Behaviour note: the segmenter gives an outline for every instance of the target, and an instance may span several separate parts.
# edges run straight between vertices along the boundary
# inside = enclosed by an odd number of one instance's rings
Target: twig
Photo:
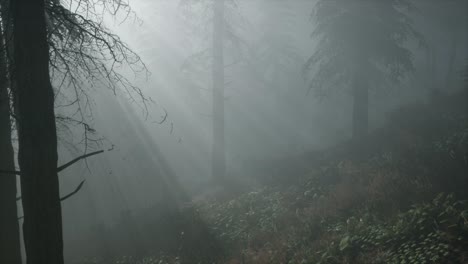
[[[165,111],[165,115],[163,117],[162,115],[162,120],[158,122],[159,121],[155,121],[152,123],[163,124],[165,122],[168,116],[168,111],[167,113],[166,109],[162,109]]]
[[[69,198],[74,195],[78,192],[79,192],[83,185],[85,181],[84,179],[77,187],[74,191],[67,195],[61,198],[60,197],[60,201],[63,201]]]

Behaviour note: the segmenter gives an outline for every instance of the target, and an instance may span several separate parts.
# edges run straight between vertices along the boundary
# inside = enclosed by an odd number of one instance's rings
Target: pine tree
[[[242,53],[243,42],[236,33],[236,24],[238,17],[236,0],[206,0],[198,1],[182,0],[181,5],[191,19],[195,18],[202,22],[196,23],[202,25],[198,30],[204,39],[210,39],[210,43],[204,43],[208,48],[191,56],[190,61],[183,66],[185,68],[192,66],[197,62],[194,68],[209,64],[210,68],[212,95],[212,123],[213,139],[211,153],[212,166],[211,170],[213,182],[214,181],[224,185],[226,178],[225,115],[225,102],[226,74],[225,70],[226,66],[234,58],[226,56],[226,48],[229,44],[238,53]],[[212,30],[208,32],[204,28],[209,28]],[[190,23],[195,24],[193,19]],[[210,37],[204,36],[210,34]]]
[[[305,66],[306,73],[311,73],[310,89],[314,90],[321,95],[326,94],[330,88],[343,87],[351,92],[354,101],[352,122],[353,126],[353,138],[358,141],[365,138],[368,132],[369,122],[368,118],[369,106],[369,91],[391,85],[395,85],[402,81],[408,74],[414,71],[411,51],[404,45],[412,38],[422,39],[412,26],[412,22],[408,14],[413,9],[407,0],[319,0],[315,7],[313,14],[317,26],[312,35],[318,39],[316,51],[307,62]]]

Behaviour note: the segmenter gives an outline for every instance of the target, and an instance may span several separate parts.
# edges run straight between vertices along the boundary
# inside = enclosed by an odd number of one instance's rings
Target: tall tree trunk
[[[468,126],[468,57],[465,63],[465,102],[466,118],[465,124],[467,128]],[[465,162],[467,166],[467,170],[468,168],[468,141],[465,147]],[[466,16],[465,19],[465,26],[468,27],[468,16]],[[468,1],[465,1],[465,10],[468,10]],[[466,44],[468,49],[468,43],[465,42],[465,46]],[[467,175],[467,182],[468,180],[468,173]]]
[[[427,63],[427,78],[425,78],[426,82],[425,84],[430,91],[435,91],[439,89],[438,84],[437,72],[436,67],[437,60],[436,55],[435,46],[432,41],[429,45],[427,49],[427,57],[426,55]]]
[[[12,175],[0,174],[0,213],[3,217],[0,217],[0,263],[21,264],[21,253],[16,196],[16,175]],[[0,32],[0,45],[1,49],[0,56],[0,169],[4,170],[15,171],[14,152],[11,140],[10,105],[10,100],[8,92],[8,72],[7,67],[8,63],[6,54],[5,43],[5,36],[3,28]]]
[[[353,140],[357,141],[361,141],[365,139],[368,133],[369,113],[369,92],[367,82],[359,76],[354,80],[353,87],[353,124]]]
[[[464,85],[465,99],[465,111],[466,116],[465,120],[465,125],[468,129],[468,59],[467,59],[465,67]],[[468,142],[466,142],[465,149],[465,162],[467,166],[467,172],[468,170]],[[467,175],[467,186],[468,184],[468,173]],[[468,24],[468,18],[467,20],[467,26]],[[468,6],[468,1],[467,3],[467,8]]]
[[[45,0],[11,0],[14,26],[14,73],[16,85],[16,104],[18,116],[18,132],[19,148],[18,157],[21,173],[21,187],[24,217],[23,231],[27,260],[27,264],[63,264],[63,246],[61,209],[59,193],[59,182],[57,172],[57,140],[54,107],[54,94],[50,80],[49,71],[49,50],[47,38],[45,15]]]
[[[466,118],[466,122],[465,124],[468,128],[468,57],[465,63],[465,77],[464,81],[465,95],[465,102]],[[465,162],[467,166],[467,172],[468,170],[468,144],[466,144],[465,149]],[[465,19],[465,26],[467,26],[468,28],[468,16],[466,16]],[[465,1],[465,10],[468,10],[468,1]],[[468,173],[467,175],[467,186],[468,184]],[[464,42],[466,43],[464,44],[468,46],[468,43]]]
[[[226,170],[225,151],[225,136],[224,111],[225,113],[224,104],[224,49],[223,45],[225,25],[224,24],[224,0],[215,0],[213,8],[214,12],[213,27],[213,63],[212,67],[213,87],[213,138],[212,161],[212,175],[213,179],[223,181],[225,177]]]
[[[448,60],[448,64],[445,83],[445,90],[450,89],[452,88],[454,73],[457,55],[458,39],[459,32],[452,32],[451,48],[449,49],[449,53],[450,55]]]

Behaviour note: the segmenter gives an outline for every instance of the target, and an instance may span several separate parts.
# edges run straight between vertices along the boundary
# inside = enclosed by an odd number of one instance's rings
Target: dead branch
[[[61,172],[75,163],[81,160],[104,152],[106,150],[100,150],[98,151],[92,152],[78,157],[61,166],[57,168],[57,172]],[[21,175],[21,172],[19,171],[14,171],[0,170],[0,174],[4,174]]]
[[[92,152],[78,157],[63,165],[57,168],[57,172],[60,172],[69,167],[75,163],[81,160],[104,152],[104,150],[100,150],[98,151]]]
[[[85,181],[84,179],[77,187],[74,191],[65,196],[61,198],[60,197],[60,201],[63,201],[69,198],[79,192],[83,185]]]
[[[163,117],[162,115],[162,120],[158,122],[159,121],[155,121],[152,123],[162,124],[166,121],[168,116],[168,111],[167,113],[166,109],[162,109],[165,111],[165,115]]]
[[[69,198],[78,192],[79,192],[83,185],[85,181],[84,179],[77,187],[74,191],[67,195],[61,198],[60,197],[60,201],[63,201]],[[22,196],[20,196],[16,198],[16,201],[18,201],[22,199]]]
[[[83,180],[77,187],[74,191],[70,193],[65,196],[60,198],[60,200],[61,202],[65,200],[66,200],[74,195],[80,191],[83,186],[85,182],[85,180]],[[20,216],[22,217],[18,217],[18,220],[20,220],[24,218],[24,216]],[[16,201],[21,200],[21,196],[15,199],[18,200]]]
[[[17,175],[21,175],[21,172],[19,171],[14,171],[4,170],[0,170],[0,174],[6,174]]]

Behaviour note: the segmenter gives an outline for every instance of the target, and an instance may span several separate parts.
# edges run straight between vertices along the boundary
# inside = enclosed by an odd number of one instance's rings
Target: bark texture
[[[16,185],[16,175],[0,174],[0,263],[21,264],[21,260],[20,239],[16,198],[17,194]],[[5,47],[5,37],[4,30],[0,30],[0,45],[1,49],[0,54],[0,169],[11,171],[15,171],[14,152],[11,140],[10,101],[8,88],[9,84],[8,79],[7,59]]]
[[[63,246],[61,209],[59,193],[59,184],[57,172],[57,140],[54,107],[54,95],[49,74],[49,51],[46,28],[44,0],[11,0],[14,30],[13,36],[14,42],[14,79],[16,86],[15,96],[17,100],[15,105],[18,116],[18,132],[19,148],[18,157],[21,173],[21,187],[24,216],[23,230],[27,261],[28,264],[63,264]]]

